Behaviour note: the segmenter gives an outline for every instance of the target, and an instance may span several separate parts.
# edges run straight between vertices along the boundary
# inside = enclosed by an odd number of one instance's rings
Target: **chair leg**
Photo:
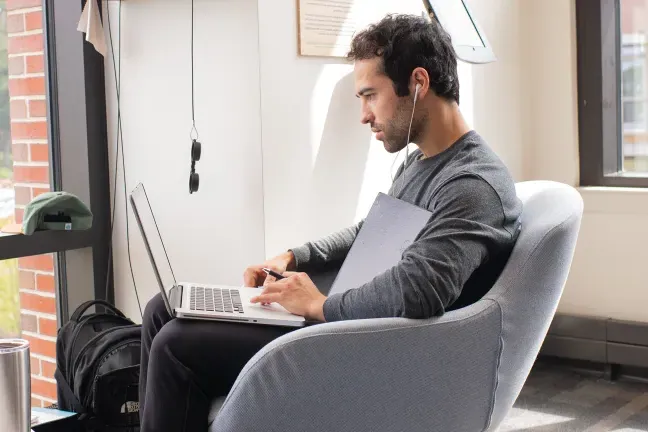
[[[604,374],[604,378],[609,381],[615,381],[617,380],[619,375],[620,367],[618,364],[612,364],[606,363],[605,365]]]

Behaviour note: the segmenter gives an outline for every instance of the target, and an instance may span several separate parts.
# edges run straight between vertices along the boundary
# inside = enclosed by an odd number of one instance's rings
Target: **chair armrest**
[[[496,375],[501,343],[501,310],[495,301],[484,299],[469,307],[426,320],[387,318],[346,321],[320,324],[291,332],[269,343],[249,361],[239,375],[215,420],[211,430],[222,432],[301,431],[309,430],[328,431],[352,430],[356,432],[398,430],[450,430],[450,426],[465,425],[460,430],[483,430],[488,423],[496,381]]]

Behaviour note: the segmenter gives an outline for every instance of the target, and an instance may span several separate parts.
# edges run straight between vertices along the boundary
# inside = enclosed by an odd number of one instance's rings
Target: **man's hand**
[[[278,273],[283,273],[287,270],[293,270],[295,265],[295,258],[292,252],[288,251],[269,260],[260,265],[254,265],[247,268],[244,273],[244,286],[249,287],[255,287],[264,286],[276,280],[275,278],[266,274],[262,269],[265,267],[277,272]]]
[[[327,297],[321,294],[308,275],[304,273],[284,272],[286,278],[278,281],[267,284],[261,294],[249,300],[253,303],[267,303],[276,302],[282,306],[291,313],[302,316],[309,320],[325,321],[323,310],[323,306]]]

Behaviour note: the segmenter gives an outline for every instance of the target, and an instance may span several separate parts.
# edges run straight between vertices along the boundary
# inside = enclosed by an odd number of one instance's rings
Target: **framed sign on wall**
[[[345,57],[350,47],[351,41],[355,33],[373,22],[377,22],[388,13],[410,13],[421,14],[426,12],[421,0],[296,0],[298,13],[298,45],[299,55],[306,56],[331,57]]]

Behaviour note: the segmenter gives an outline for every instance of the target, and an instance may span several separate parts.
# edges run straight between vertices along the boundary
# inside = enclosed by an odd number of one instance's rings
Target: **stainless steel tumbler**
[[[31,395],[30,372],[30,357],[29,342],[21,339],[0,339],[0,431],[27,432],[31,431]]]

